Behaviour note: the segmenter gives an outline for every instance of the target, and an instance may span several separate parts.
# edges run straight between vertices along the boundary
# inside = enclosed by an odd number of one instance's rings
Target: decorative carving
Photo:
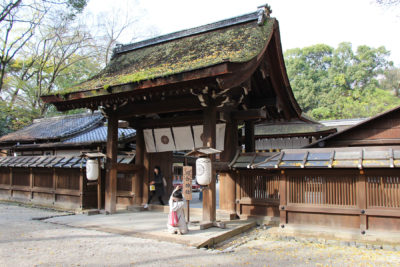
[[[266,4],[265,5],[259,6],[258,9],[258,22],[257,22],[259,26],[262,26],[267,18],[269,18],[271,13],[272,13],[272,9],[271,9],[270,5]]]

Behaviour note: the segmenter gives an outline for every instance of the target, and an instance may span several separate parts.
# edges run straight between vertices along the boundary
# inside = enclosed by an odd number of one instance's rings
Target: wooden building
[[[272,156],[261,153],[244,153],[235,158],[231,165],[236,174],[237,213],[242,216],[279,216],[282,228],[286,225],[316,225],[337,228],[360,229],[361,236],[371,231],[400,231],[400,148],[398,144],[400,136],[398,132],[400,128],[400,106],[379,115],[359,123],[359,124],[322,139],[303,149],[287,149]]]
[[[149,132],[155,133],[157,129],[164,128],[166,134],[158,136],[154,135],[155,143],[176,150],[175,144],[171,143],[171,127],[192,127],[193,131],[197,125],[203,125],[200,132],[192,139],[201,140],[202,146],[215,148],[217,144],[217,124],[223,124],[225,129],[223,147],[218,165],[213,156],[213,172],[220,171],[221,183],[221,197],[227,200],[224,209],[235,212],[235,181],[228,167],[235,155],[239,145],[237,129],[237,125],[245,125],[245,146],[247,151],[254,151],[254,124],[258,121],[288,121],[294,119],[301,119],[301,111],[293,95],[286,72],[282,52],[278,23],[276,19],[269,17],[269,8],[265,7],[256,12],[233,18],[135,43],[117,47],[109,64],[96,76],[63,92],[53,95],[41,96],[45,102],[54,104],[59,111],[79,108],[102,109],[108,117],[108,122],[106,197],[106,212],[115,213],[117,172],[116,157],[117,123],[119,119],[127,120],[136,131],[136,164],[142,171],[137,173],[135,182],[141,203],[146,202],[148,195],[149,177],[154,165],[171,161],[172,151],[161,152],[149,144],[153,138],[145,139]],[[215,221],[215,180],[204,192],[203,203],[203,221]]]
[[[107,136],[106,118],[99,112],[85,113],[70,115],[58,116],[34,120],[32,124],[12,133],[0,137],[0,149],[4,150],[5,155],[26,156],[79,156],[82,151],[105,151]],[[118,140],[120,151],[130,152],[134,149],[134,145],[136,132],[134,129],[129,129],[120,123],[118,131]]]
[[[353,126],[321,139],[313,143],[308,147],[341,147],[364,146],[400,145],[400,106],[375,116],[361,121],[357,124]]]
[[[320,139],[337,132],[336,127],[328,127],[305,117],[303,120],[294,120],[282,122],[262,122],[255,125],[255,148],[256,152],[275,152],[280,151],[283,149],[292,149],[301,148],[309,145]]]

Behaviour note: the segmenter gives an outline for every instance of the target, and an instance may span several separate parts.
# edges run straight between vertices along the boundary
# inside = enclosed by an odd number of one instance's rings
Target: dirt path
[[[176,244],[100,232],[45,223],[39,220],[32,220],[32,218],[55,216],[59,216],[63,214],[53,211],[0,203],[0,266],[144,266],[400,266],[400,252],[354,248],[315,244],[307,244],[296,242],[275,240],[267,236],[263,230],[256,230],[246,234],[227,243],[220,249],[211,250],[195,249]]]

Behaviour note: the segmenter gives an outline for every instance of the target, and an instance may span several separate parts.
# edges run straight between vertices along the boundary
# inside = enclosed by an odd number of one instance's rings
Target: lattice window
[[[396,208],[400,208],[400,177],[396,176],[367,176],[367,191],[368,207],[381,207]]]
[[[356,206],[356,177],[350,176],[343,176],[339,177],[333,176],[308,176],[289,176],[289,203],[296,203],[318,205],[352,206]]]
[[[254,173],[241,172],[240,176],[241,198],[266,199],[279,199],[279,175],[254,174]]]

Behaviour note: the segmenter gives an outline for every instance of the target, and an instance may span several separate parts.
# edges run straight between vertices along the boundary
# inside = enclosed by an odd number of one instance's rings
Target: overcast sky
[[[256,11],[257,6],[267,3],[271,5],[273,11],[272,16],[279,19],[282,44],[284,50],[291,48],[302,47],[320,43],[324,43],[335,47],[341,42],[352,42],[354,49],[359,45],[367,45],[375,47],[384,46],[391,51],[391,60],[395,62],[395,65],[400,67],[400,6],[395,8],[383,8],[375,4],[374,0],[271,0],[267,1],[259,0],[202,0],[198,1],[186,0],[138,0],[139,7],[130,0],[90,0],[87,10],[95,14],[121,8],[125,10],[131,10],[134,17],[139,9],[142,16],[138,25],[144,28],[145,25],[153,26],[160,34],[164,34],[213,22],[251,12]],[[127,42],[132,38],[128,32],[120,41]]]

